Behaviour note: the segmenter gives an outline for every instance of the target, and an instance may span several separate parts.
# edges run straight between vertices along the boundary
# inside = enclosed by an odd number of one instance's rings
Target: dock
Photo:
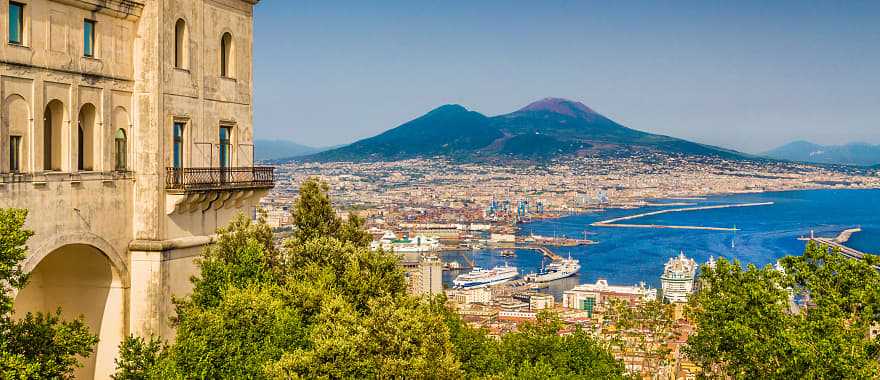
[[[617,223],[619,222],[651,216],[669,213],[731,208],[750,207],[773,205],[775,202],[759,202],[757,203],[751,203],[729,204],[680,208],[661,210],[620,217],[592,223],[591,226],[598,227],[637,228],[672,229],[702,230],[717,231],[740,231],[735,227],[720,227],[698,226],[676,225],[638,224]]]
[[[544,256],[549,258],[554,261],[560,260],[563,258],[556,254],[549,249],[545,246],[539,245],[528,245],[524,246],[518,246],[517,249],[525,249],[536,250]]]
[[[856,259],[860,259],[864,258],[865,253],[843,245],[845,243],[849,240],[854,233],[861,232],[861,228],[853,228],[842,231],[837,237],[833,238],[816,237],[812,231],[809,237],[804,237],[798,238],[798,240],[805,241],[812,241],[830,248],[836,249],[845,256]]]

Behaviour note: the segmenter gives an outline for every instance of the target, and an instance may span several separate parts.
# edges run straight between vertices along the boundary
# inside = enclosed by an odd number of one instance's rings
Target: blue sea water
[[[635,209],[611,209],[601,212],[569,216],[557,219],[538,221],[521,225],[520,235],[532,233],[547,236],[583,237],[585,230],[588,238],[599,243],[586,246],[552,248],[558,254],[581,260],[582,268],[577,283],[590,283],[604,277],[612,284],[635,284],[642,282],[659,288],[664,262],[681,251],[701,264],[711,256],[738,260],[744,264],[767,265],[786,255],[799,255],[806,244],[796,238],[809,235],[812,229],[817,236],[833,237],[846,228],[861,227],[862,231],[854,235],[846,245],[864,252],[880,253],[880,189],[873,190],[811,190],[711,196],[701,200],[675,200],[692,203],[696,206],[741,203],[774,202],[774,205],[667,213],[630,220],[626,223],[726,227],[738,227],[738,232],[664,229],[591,227],[591,223],[616,217],[684,206],[654,206]],[[538,271],[543,259],[536,251],[516,250],[517,256],[512,258],[501,257],[492,249],[473,252],[451,252],[443,255],[445,260],[450,261],[462,254],[470,255],[478,266],[491,267],[506,262],[519,267],[521,274]],[[444,282],[450,283],[459,272],[444,272]],[[567,287],[575,285],[569,280]]]

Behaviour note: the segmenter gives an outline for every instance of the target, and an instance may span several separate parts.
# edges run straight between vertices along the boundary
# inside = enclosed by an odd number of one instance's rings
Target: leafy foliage
[[[62,321],[60,308],[53,313],[28,313],[19,319],[14,318],[12,289],[20,290],[26,285],[27,277],[20,265],[27,255],[26,242],[34,233],[24,228],[28,210],[16,209],[0,209],[0,377],[8,379],[71,378],[75,368],[81,366],[77,357],[89,357],[97,343],[97,337],[90,333],[82,318],[71,321]]]
[[[877,323],[877,312],[880,308],[880,275],[873,266],[878,264],[877,257],[867,257],[864,261],[849,259],[826,247],[810,243],[802,256],[791,256],[780,260],[785,272],[778,271],[769,266],[760,269],[752,265],[744,269],[736,262],[718,261],[715,268],[703,267],[700,279],[702,287],[690,300],[690,314],[697,325],[697,333],[689,338],[686,353],[711,377],[786,379],[793,378],[875,378],[880,371],[880,341],[870,334],[871,325]]]
[[[310,179],[304,183],[293,211],[296,224],[293,236],[275,249],[270,231],[263,221],[252,222],[243,216],[236,217],[228,227],[219,230],[217,243],[206,249],[200,262],[201,274],[193,280],[195,290],[189,298],[177,301],[176,340],[167,348],[131,337],[124,344],[117,375],[118,379],[175,378],[487,378],[542,376],[546,374],[569,377],[621,377],[622,365],[583,331],[560,337],[558,319],[552,319],[496,342],[482,331],[471,328],[445,306],[445,297],[423,298],[407,295],[405,277],[396,255],[368,249],[370,237],[363,229],[363,221],[353,216],[344,221],[334,213],[325,184]]]

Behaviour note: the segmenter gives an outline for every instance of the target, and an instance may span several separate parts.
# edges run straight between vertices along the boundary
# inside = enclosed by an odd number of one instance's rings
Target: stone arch
[[[111,117],[111,128],[107,129],[112,133],[111,138],[113,141],[111,155],[114,169],[119,170],[118,165],[120,158],[125,164],[123,169],[130,168],[131,159],[131,141],[129,127],[130,129],[130,119],[127,111],[123,106],[118,106],[113,109]],[[117,145],[117,137],[120,130],[125,138],[125,145],[121,147]],[[118,156],[122,153],[122,157]]]
[[[234,40],[230,32],[224,32],[221,37],[220,42],[220,73],[221,77],[234,78],[235,62]]]
[[[183,18],[179,18],[175,23],[174,36],[174,67],[182,69],[189,69],[189,40],[187,24]]]
[[[93,171],[96,167],[96,157],[101,157],[96,152],[101,144],[96,144],[96,133],[97,109],[92,103],[84,103],[80,109],[78,118],[77,129],[77,170]]]
[[[42,164],[43,169],[49,171],[60,171],[66,166],[68,159],[66,158],[70,148],[67,143],[61,143],[64,141],[70,141],[68,128],[69,120],[66,109],[63,102],[57,99],[52,99],[46,105],[43,115],[43,127],[41,131]]]
[[[22,317],[29,312],[53,312],[60,307],[63,319],[70,320],[82,317],[92,333],[98,335],[99,341],[90,357],[79,359],[82,366],[75,373],[75,378],[109,378],[115,368],[113,360],[120,344],[128,332],[126,293],[128,273],[111,247],[101,239],[86,234],[80,236],[68,235],[54,238],[36,250],[24,263],[24,268],[29,274],[28,284],[15,295],[15,317]]]
[[[29,132],[29,126],[32,118],[30,107],[24,97],[18,94],[11,94],[3,102],[2,116],[0,114],[0,141],[3,141],[0,145],[0,160],[3,164],[0,168],[0,172],[9,172],[12,168],[10,149],[12,149],[13,137],[17,137],[17,163],[19,172],[30,172],[29,160],[30,154],[29,143],[30,139]]]
[[[127,288],[130,286],[129,279],[128,262],[127,258],[122,255],[108,242],[99,236],[88,232],[77,232],[75,233],[59,234],[47,239],[40,244],[33,247],[29,246],[29,255],[22,264],[22,269],[26,272],[32,271],[37,265],[41,261],[52,252],[66,245],[79,244],[92,246],[103,253],[112,264],[114,268],[118,273],[123,286]]]

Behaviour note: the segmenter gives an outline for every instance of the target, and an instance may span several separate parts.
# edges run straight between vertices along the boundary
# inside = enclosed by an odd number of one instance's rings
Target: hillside
[[[325,148],[317,148],[300,144],[286,140],[255,139],[254,142],[254,159],[258,161],[262,161],[297,157],[317,153],[327,149]]]
[[[652,134],[625,127],[594,111],[582,103],[558,98],[547,98],[532,103],[516,111],[499,116],[489,117],[458,105],[444,105],[418,118],[376,136],[345,146],[300,158],[309,161],[346,161],[395,160],[420,157],[444,156],[455,159],[509,159],[544,160],[567,156],[584,155],[617,155],[651,151],[661,151],[666,153],[741,158],[740,153],[666,136]]]
[[[851,143],[843,145],[820,145],[805,141],[795,141],[762,154],[768,158],[824,164],[834,164],[864,166],[880,165],[880,145],[874,145],[863,143]]]

